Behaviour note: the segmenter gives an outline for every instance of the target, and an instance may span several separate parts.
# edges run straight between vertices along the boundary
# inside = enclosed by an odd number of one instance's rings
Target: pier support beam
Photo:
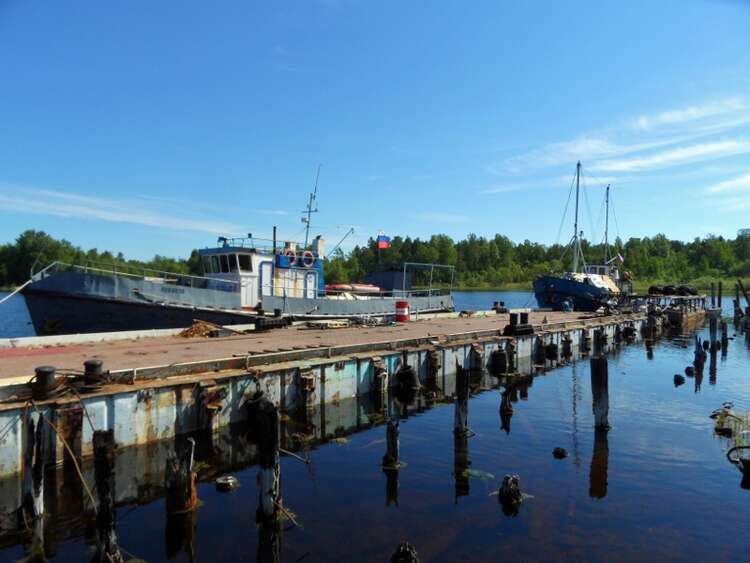
[[[609,409],[608,386],[608,362],[606,356],[598,356],[590,359],[591,375],[591,383],[593,399],[593,410],[596,428],[600,428],[609,429],[609,424],[608,417]]]
[[[383,458],[382,463],[383,471],[386,475],[386,506],[393,504],[398,507],[399,477],[399,470],[401,466],[400,453],[399,429],[400,425],[398,420],[389,419],[386,425],[386,452]]]

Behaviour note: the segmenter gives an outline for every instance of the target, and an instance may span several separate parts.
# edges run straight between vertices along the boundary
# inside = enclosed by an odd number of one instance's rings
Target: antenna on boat
[[[307,249],[309,237],[311,214],[318,211],[317,207],[313,208],[316,203],[319,176],[321,167],[319,163],[317,170],[316,178],[313,192],[310,195],[307,207],[305,211],[303,211],[307,216],[302,218],[302,221],[306,224],[305,241],[303,249]]]
[[[580,244],[578,230],[579,193],[580,183],[580,178],[581,164],[579,160],[576,167],[576,189],[575,212],[573,247],[573,272],[577,273],[578,269],[578,265],[580,248]]]
[[[610,184],[608,184],[606,188],[605,203],[606,214],[605,215],[605,226],[604,249],[604,265],[608,264],[608,231],[609,209],[609,200]]]

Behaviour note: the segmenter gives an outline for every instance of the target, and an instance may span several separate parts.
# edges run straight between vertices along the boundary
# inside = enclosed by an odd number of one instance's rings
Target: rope
[[[24,289],[27,286],[33,282],[33,279],[29,279],[20,286],[18,287],[9,294],[0,300],[0,304],[4,303]]]
[[[575,179],[575,176],[571,181],[571,183],[568,196],[564,210],[563,216],[562,216],[556,239],[556,245],[559,244],[561,234],[564,223],[571,198]]]

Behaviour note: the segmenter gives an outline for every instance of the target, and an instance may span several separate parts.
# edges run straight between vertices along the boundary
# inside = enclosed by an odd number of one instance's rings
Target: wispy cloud
[[[669,149],[655,153],[630,158],[606,160],[596,162],[588,168],[595,171],[610,172],[630,172],[647,170],[707,160],[713,160],[729,156],[733,156],[750,152],[750,142],[740,139],[728,140],[704,143]]]
[[[732,192],[745,191],[750,191],[750,173],[748,173],[743,175],[720,182],[709,187],[708,191],[712,193]]]
[[[437,223],[445,223],[454,224],[463,223],[468,221],[468,217],[464,215],[447,213],[439,213],[424,213],[415,215],[415,218],[419,220]]]
[[[740,96],[721,100],[709,101],[701,105],[696,105],[664,111],[653,115],[643,115],[636,118],[634,125],[636,129],[648,131],[656,127],[678,125],[705,119],[739,112],[748,108],[745,101]]]
[[[237,224],[198,217],[177,216],[167,207],[158,208],[139,202],[137,198],[123,200],[86,196],[66,192],[26,187],[17,187],[1,186],[0,191],[0,212],[14,212],[77,219],[92,220],[148,226],[160,229],[194,232],[204,232],[213,234],[242,232],[243,228]]]
[[[699,104],[675,108],[622,120],[603,129],[582,134],[572,139],[549,143],[528,151],[488,164],[487,171],[493,175],[514,178],[538,170],[572,165],[579,160],[587,164],[589,169],[604,172],[632,172],[712,160],[748,152],[745,132],[750,124],[750,105],[745,97],[737,97],[709,100]],[[732,135],[732,138],[716,139],[718,135]]]

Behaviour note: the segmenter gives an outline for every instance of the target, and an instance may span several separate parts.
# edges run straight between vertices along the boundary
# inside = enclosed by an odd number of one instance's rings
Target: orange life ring
[[[295,264],[297,259],[296,252],[293,250],[289,249],[284,252],[284,254],[289,260],[290,266],[296,265]]]
[[[315,257],[314,255],[311,251],[307,250],[303,252],[302,258],[302,262],[303,266],[308,267],[312,267],[315,261]]]

